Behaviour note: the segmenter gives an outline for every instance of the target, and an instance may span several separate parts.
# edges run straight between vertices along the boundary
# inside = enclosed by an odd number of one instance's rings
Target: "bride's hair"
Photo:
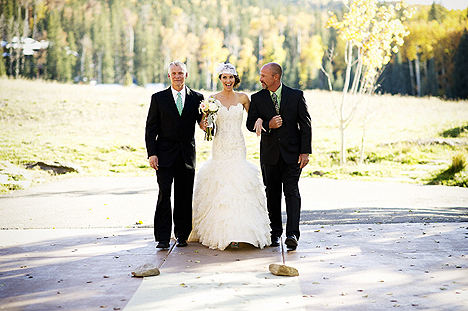
[[[235,88],[239,85],[241,81],[238,75],[233,75],[235,79],[235,82],[233,87]],[[222,73],[220,75],[219,73],[219,78],[221,81],[221,76],[226,73]]]

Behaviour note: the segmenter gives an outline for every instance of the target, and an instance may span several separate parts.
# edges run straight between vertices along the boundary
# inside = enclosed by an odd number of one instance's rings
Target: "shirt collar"
[[[269,91],[270,93],[270,97],[274,92],[276,95],[279,103],[281,100],[282,84],[280,84],[280,85],[276,91],[275,92],[271,91]]]
[[[171,85],[172,94],[176,96],[178,95],[176,94],[180,91],[175,90]],[[186,92],[185,87],[185,85],[180,92],[182,94],[180,95],[185,95]]]
[[[185,85],[180,92],[181,93],[182,103],[186,102],[185,101],[186,94],[186,90]],[[175,90],[171,85],[171,88],[172,94],[175,100],[177,99],[177,95],[179,91]]]

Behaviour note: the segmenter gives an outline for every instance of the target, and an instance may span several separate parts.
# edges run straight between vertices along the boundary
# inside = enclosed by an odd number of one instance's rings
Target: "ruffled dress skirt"
[[[269,221],[264,188],[258,168],[253,164],[245,160],[245,144],[242,134],[240,138],[232,133],[240,133],[240,126],[228,127],[220,119],[219,128],[213,143],[213,156],[201,166],[196,177],[194,192],[193,211],[193,228],[189,241],[198,241],[209,248],[223,250],[233,242],[239,242],[248,243],[260,248],[271,245]],[[228,112],[243,106],[239,105],[223,112]],[[220,109],[218,118],[222,117],[223,109]],[[232,117],[228,121],[233,122]],[[223,134],[223,130],[229,132]]]

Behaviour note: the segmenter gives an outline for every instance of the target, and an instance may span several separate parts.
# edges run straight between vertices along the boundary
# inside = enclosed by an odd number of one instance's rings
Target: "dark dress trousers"
[[[269,129],[269,121],[277,114],[269,90],[262,90],[252,95],[246,124],[249,131],[254,132],[254,124],[259,117],[263,120],[263,128],[267,131],[262,131],[260,145],[260,161],[263,179],[266,188],[267,204],[270,220],[271,232],[272,236],[280,237],[282,233],[281,200],[283,191],[285,197],[287,218],[286,231],[287,236],[294,234],[299,239],[299,225],[301,206],[301,199],[298,186],[301,170],[298,161],[300,154],[310,154],[312,150],[312,137],[311,120],[305,100],[303,92],[283,85],[280,106],[280,114],[283,122],[281,127],[277,129]]]
[[[158,168],[156,172],[159,191],[154,220],[154,233],[156,241],[170,241],[173,218],[174,222],[174,233],[177,238],[187,239],[192,229],[192,201],[196,159],[195,146],[195,131],[196,123],[201,121],[202,115],[199,110],[200,103],[203,99],[203,95],[186,87],[186,96],[182,114],[179,115],[170,87],[152,95],[149,111],[147,116],[145,138],[148,157],[155,155],[158,157]],[[171,201],[171,189],[174,182],[174,209],[172,214]]]

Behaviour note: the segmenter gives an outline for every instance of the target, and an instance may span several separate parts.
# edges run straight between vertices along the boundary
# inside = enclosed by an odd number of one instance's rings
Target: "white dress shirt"
[[[186,90],[185,85],[180,92],[181,93],[182,103],[182,108],[184,107],[186,95]],[[174,98],[174,102],[177,103],[178,91],[176,90],[171,86],[172,93]]]

